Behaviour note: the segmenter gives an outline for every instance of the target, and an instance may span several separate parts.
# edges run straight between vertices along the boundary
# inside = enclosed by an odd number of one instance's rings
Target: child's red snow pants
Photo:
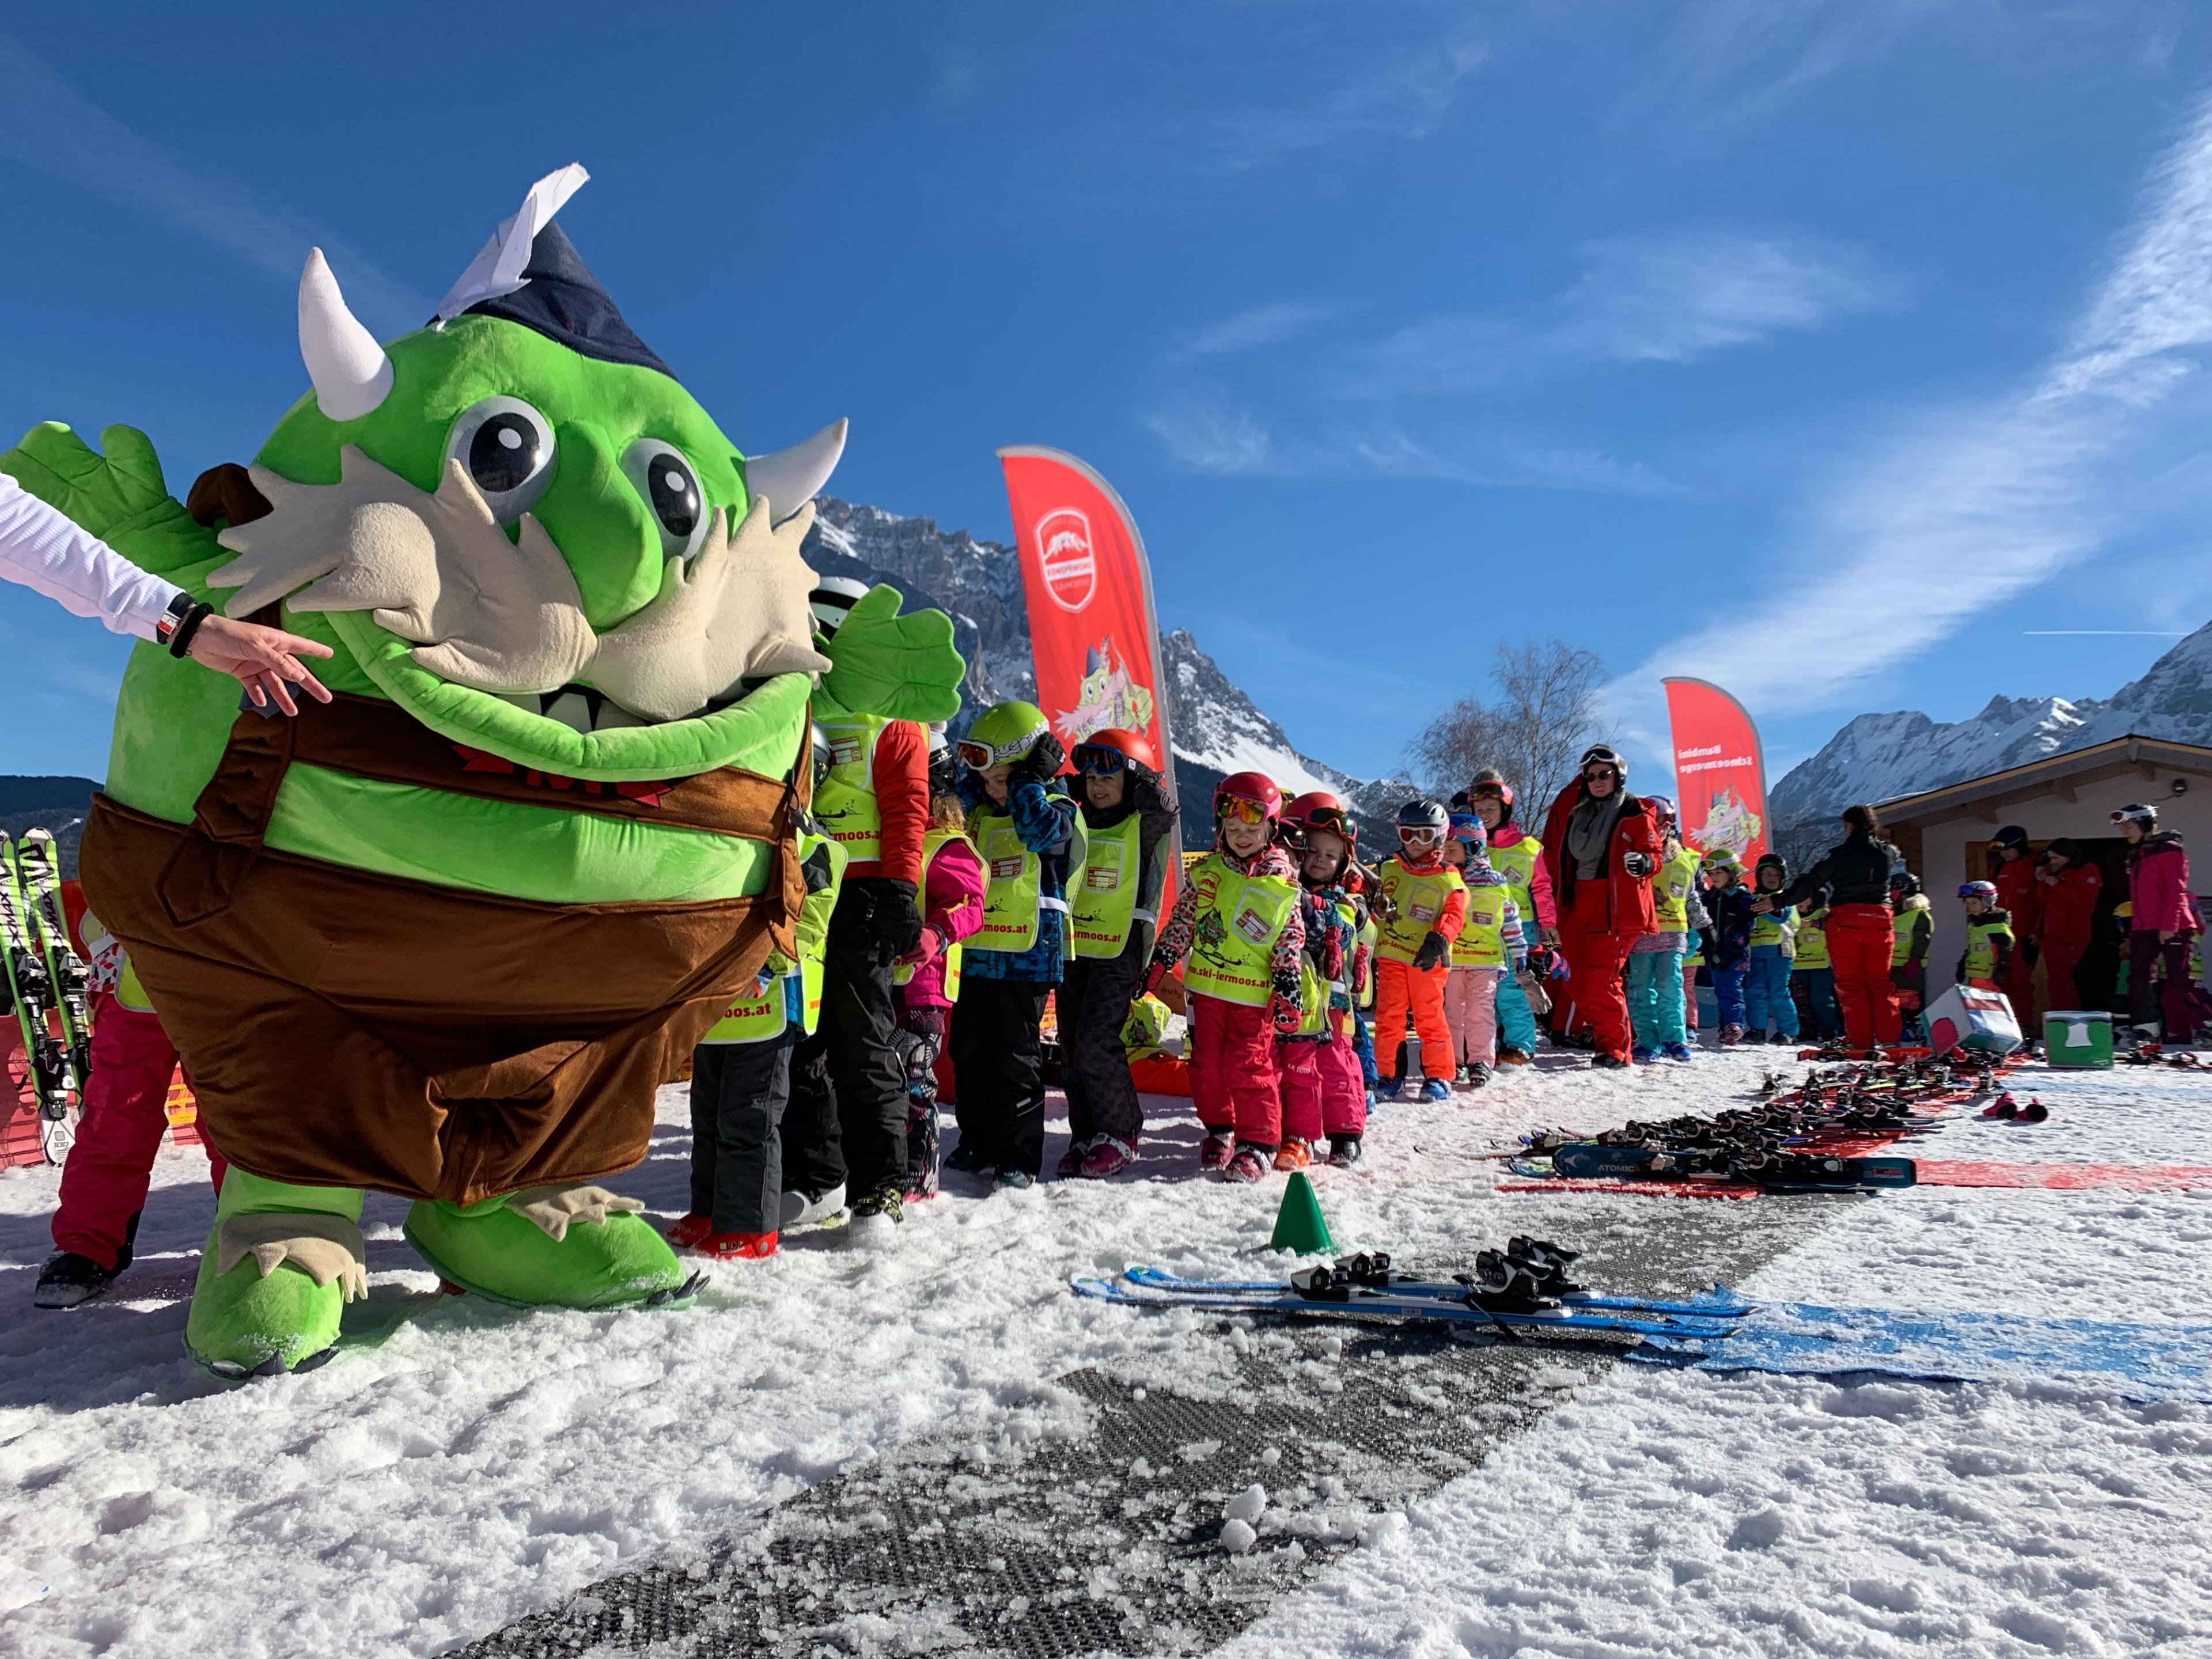
[[[1376,1001],[1374,1035],[1378,1070],[1384,1086],[1398,1081],[1392,1070],[1404,1036],[1409,1007],[1415,1033],[1419,1037],[1423,1071],[1427,1077],[1450,1082],[1455,1073],[1453,1042],[1443,1004],[1449,967],[1442,963],[1424,973],[1409,963],[1385,957],[1376,963]]]
[[[58,1206],[50,1228],[56,1249],[79,1254],[112,1270],[148,1195],[151,1168],[167,1127],[167,1097],[179,1056],[155,1014],[125,1008],[105,992],[94,1000],[91,1042],[93,1067],[74,1144],[64,1164]],[[225,1164],[211,1143],[208,1145],[211,1177],[219,1192]]]
[[[1279,1146],[1282,1131],[1275,1036],[1271,1008],[1233,1003],[1199,992],[1188,998],[1192,1096],[1196,1116],[1210,1132],[1232,1133],[1240,1141],[1272,1149]]]
[[[1283,1040],[1277,1043],[1283,1134],[1310,1144],[1321,1137],[1358,1136],[1364,1133],[1366,1110],[1364,1079],[1356,1054],[1343,1037],[1333,1036]]]

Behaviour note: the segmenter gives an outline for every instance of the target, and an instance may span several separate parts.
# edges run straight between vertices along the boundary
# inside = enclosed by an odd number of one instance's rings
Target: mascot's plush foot
[[[704,1275],[687,1273],[665,1239],[637,1213],[643,1206],[593,1186],[539,1187],[471,1206],[418,1200],[411,1208],[404,1231],[410,1244],[437,1273],[453,1284],[510,1305],[596,1309],[629,1305],[668,1306],[689,1304]]]
[[[300,1187],[262,1179],[233,1165],[226,1174],[213,1231],[204,1249],[186,1325],[185,1343],[196,1360],[211,1373],[229,1382],[310,1369],[334,1352],[343,1303],[367,1295],[365,1253],[358,1223],[363,1196],[361,1189]]]

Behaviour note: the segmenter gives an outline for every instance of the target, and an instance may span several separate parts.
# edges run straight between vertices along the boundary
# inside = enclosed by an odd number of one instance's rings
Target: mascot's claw
[[[605,1224],[612,1214],[641,1214],[645,1207],[641,1200],[617,1194],[596,1185],[562,1186],[552,1185],[531,1188],[507,1195],[506,1207],[529,1219],[555,1242],[564,1241],[572,1222]]]
[[[325,1213],[274,1212],[229,1217],[218,1227],[216,1273],[220,1279],[250,1255],[264,1279],[289,1261],[321,1288],[337,1283],[343,1303],[368,1297],[365,1247],[358,1225],[341,1216]]]

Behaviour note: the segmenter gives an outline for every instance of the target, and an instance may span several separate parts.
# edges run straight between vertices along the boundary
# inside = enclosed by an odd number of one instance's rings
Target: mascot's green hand
[[[902,593],[887,585],[878,585],[854,605],[833,637],[823,648],[834,665],[824,679],[828,692],[846,709],[892,719],[926,722],[950,720],[958,712],[965,664],[953,644],[953,624],[946,613],[933,609],[900,616]]]
[[[95,452],[66,425],[46,422],[30,430],[18,447],[0,454],[0,471],[14,477],[21,487],[104,541],[143,569],[169,577],[185,567],[222,554],[211,532],[196,523],[181,503],[168,494],[158,456],[143,432],[125,425],[110,426],[100,434],[106,454]]]

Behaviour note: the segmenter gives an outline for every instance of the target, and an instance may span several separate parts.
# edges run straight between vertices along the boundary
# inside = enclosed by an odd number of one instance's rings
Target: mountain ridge
[[[957,735],[983,707],[1007,699],[1035,700],[1037,695],[1018,554],[1009,545],[939,528],[934,520],[823,496],[802,551],[818,575],[845,575],[898,587],[910,605],[943,609],[954,620],[955,642],[968,662],[962,714],[950,727]],[[1212,790],[1224,775],[1249,769],[1267,772],[1288,795],[1324,788],[1343,798],[1370,834],[1385,827],[1413,786],[1401,780],[1363,781],[1304,753],[1202,648],[1188,628],[1162,632],[1159,696],[1165,696],[1186,847],[1212,845]]]
[[[1960,721],[1940,722],[1916,711],[1864,714],[1848,722],[1815,754],[1790,769],[1769,792],[1770,817],[1779,829],[1820,822],[1854,801],[1880,802],[1923,792],[2132,734],[2212,746],[2212,624],[2207,624],[2161,654],[2144,673],[2105,699],[1995,696],[1978,714]]]

